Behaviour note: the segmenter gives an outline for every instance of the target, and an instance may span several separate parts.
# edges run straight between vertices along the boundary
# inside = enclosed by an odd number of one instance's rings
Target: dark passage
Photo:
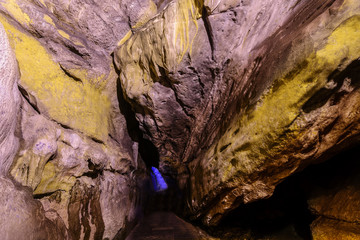
[[[117,83],[117,95],[121,112],[125,117],[127,125],[127,129],[130,136],[133,141],[138,142],[139,146],[139,153],[142,159],[146,164],[148,171],[153,166],[157,168],[159,167],[159,154],[156,148],[150,140],[143,138],[143,134],[139,128],[139,123],[135,117],[135,113],[132,108],[130,104],[124,99],[123,92],[120,81],[118,78]]]
[[[224,219],[219,226],[205,229],[206,231],[216,237],[223,239],[303,239],[307,240],[312,238],[311,230],[310,226],[317,216],[310,210],[309,199],[325,192],[334,193],[338,188],[343,186],[341,184],[352,178],[360,175],[360,161],[357,160],[360,153],[360,146],[358,145],[346,150],[334,156],[324,163],[310,166],[303,171],[295,174],[278,185],[272,197],[242,206],[235,210]],[[341,208],[341,206],[333,206],[337,208]]]
[[[153,168],[159,169],[159,154],[156,148],[150,140],[144,138],[143,134],[140,129],[134,111],[131,106],[124,98],[119,79],[117,85],[117,92],[119,104],[121,112],[126,118],[127,128],[129,134],[133,141],[138,142],[140,158],[144,161],[147,169],[148,180],[144,186],[144,192],[142,201],[144,205],[143,214],[139,222],[131,232],[126,239],[132,240],[151,239],[162,239],[166,240],[177,239],[200,239],[199,229],[188,223],[176,216],[174,212],[180,213],[183,208],[182,194],[180,190],[177,186],[176,180],[171,177],[162,174],[167,187],[166,189],[157,189],[156,184],[152,178],[156,175]]]

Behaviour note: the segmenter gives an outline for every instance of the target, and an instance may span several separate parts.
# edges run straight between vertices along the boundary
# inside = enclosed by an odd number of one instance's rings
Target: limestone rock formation
[[[1,111],[4,116],[1,120],[1,168],[3,175],[9,173],[14,180],[22,185],[30,188],[34,197],[40,201],[29,200],[29,206],[24,205],[24,213],[17,209],[20,218],[29,218],[29,226],[25,225],[23,233],[8,232],[7,239],[28,239],[27,231],[33,234],[50,223],[57,228],[60,235],[56,239],[107,239],[122,238],[130,225],[139,213],[142,190],[139,186],[148,178],[144,175],[145,166],[138,156],[137,143],[129,136],[124,116],[120,112],[116,82],[117,78],[112,62],[111,52],[119,39],[126,35],[132,24],[137,23],[144,16],[151,17],[152,12],[147,13],[149,6],[157,6],[152,2],[134,5],[130,1],[114,8],[112,2],[101,1],[101,5],[79,1],[69,4],[57,1],[0,1],[0,21],[6,30],[1,29],[1,61]],[[24,198],[19,195],[19,201],[14,195],[14,205],[7,206],[17,208],[27,199],[32,199],[28,189]],[[33,238],[55,239],[57,232],[46,228],[46,233],[55,235],[29,235]],[[9,183],[3,182],[6,189],[16,188]],[[15,222],[9,221],[9,226],[16,226]],[[6,39],[5,30],[9,38],[10,43]],[[44,219],[37,221],[37,215]],[[10,45],[14,53],[10,53]],[[17,139],[14,137],[15,127]],[[15,57],[19,66],[18,70]]]
[[[0,212],[1,216],[0,221],[0,227],[2,234],[2,239],[10,240],[15,239],[55,239],[57,240],[70,239],[66,228],[61,218],[54,212],[45,213],[44,209],[39,201],[33,199],[31,192],[23,187],[13,183],[10,179],[0,177],[0,190],[2,194],[0,198],[1,207]]]
[[[1,191],[0,202],[1,206],[0,211],[0,229],[2,233],[2,239],[24,239],[24,237],[34,239],[67,239],[67,232],[61,222],[55,223],[51,222],[46,216],[45,212],[40,202],[34,200],[30,191],[8,179],[8,173],[19,145],[15,132],[20,105],[20,98],[17,86],[19,76],[17,64],[9,43],[6,33],[2,25],[0,23],[0,44],[1,48],[0,53],[0,110],[1,114],[0,125],[0,193]],[[57,220],[56,215],[53,220]]]
[[[0,52],[0,114],[0,170],[2,176],[6,175],[12,163],[13,158],[18,148],[18,140],[15,136],[16,121],[19,110],[19,103],[20,99],[17,87],[17,83],[19,76],[15,57],[11,49],[3,26],[0,23],[0,43],[1,47]]]

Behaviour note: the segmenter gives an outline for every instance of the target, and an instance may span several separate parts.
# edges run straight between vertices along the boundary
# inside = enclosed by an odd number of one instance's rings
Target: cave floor
[[[203,232],[194,226],[177,217],[174,213],[170,212],[154,212],[147,216],[146,216],[139,222],[125,240],[190,240],[207,239]]]

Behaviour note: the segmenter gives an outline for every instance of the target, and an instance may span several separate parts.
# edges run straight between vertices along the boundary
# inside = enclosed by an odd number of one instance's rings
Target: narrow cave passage
[[[126,118],[128,126],[128,131],[132,139],[139,144],[139,154],[146,166],[149,180],[145,188],[143,212],[145,217],[139,220],[139,224],[131,231],[127,238],[128,240],[137,239],[174,239],[201,239],[200,228],[206,231],[209,235],[205,235],[210,239],[210,234],[216,239],[312,239],[312,224],[318,217],[318,213],[314,212],[310,203],[315,196],[321,195],[324,189],[331,192],[342,182],[351,176],[360,174],[360,162],[355,159],[360,153],[360,145],[353,147],[333,156],[326,162],[310,166],[300,172],[293,175],[277,186],[272,197],[242,206],[232,212],[216,227],[206,228],[197,222],[188,223],[176,216],[181,216],[184,209],[184,198],[177,185],[176,180],[169,176],[163,175],[168,188],[157,191],[150,181],[150,176],[155,173],[150,169],[159,167],[159,154],[152,142],[144,138],[134,114],[129,103],[123,98],[120,83],[118,83],[118,94],[121,110]]]
[[[216,227],[206,228],[197,222],[188,223],[178,217],[182,215],[184,208],[184,198],[177,185],[176,180],[169,176],[163,175],[168,188],[157,192],[150,181],[152,167],[159,168],[159,154],[152,142],[144,138],[130,105],[123,99],[120,88],[118,91],[121,110],[126,117],[129,133],[133,140],[139,143],[139,154],[146,166],[149,180],[144,190],[143,209],[144,216],[129,234],[126,240],[141,239],[178,239],[208,239],[212,236],[217,239],[312,239],[312,231],[311,226],[318,216],[312,209],[309,203],[313,197],[322,194],[322,190],[332,191],[337,185],[353,175],[360,175],[360,162],[356,160],[356,156],[360,155],[360,146],[358,145],[330,157],[328,161],[315,165],[310,166],[288,178],[278,185],[272,197],[242,206],[232,212]],[[201,237],[201,231],[206,237]],[[202,232],[201,227],[206,233]]]
[[[242,206],[230,213],[217,227],[205,228],[199,223],[193,221],[192,225],[179,218],[175,214],[181,216],[184,209],[183,195],[179,189],[175,180],[169,176],[163,175],[168,188],[157,192],[150,180],[150,176],[155,174],[150,169],[159,167],[159,154],[152,142],[144,138],[130,104],[123,98],[120,84],[118,81],[118,96],[121,110],[126,117],[128,130],[131,138],[139,144],[138,152],[146,166],[149,179],[144,189],[143,210],[144,218],[139,219],[139,223],[131,232],[127,239],[146,239],[146,237],[153,237],[153,239],[199,239],[199,226],[215,238],[226,239],[306,239],[312,239],[311,224],[317,217],[311,210],[308,201],[319,186],[330,188],[338,181],[345,178],[349,172],[360,173],[360,166],[355,160],[353,156],[360,154],[360,147],[356,146],[337,155],[324,163],[310,166],[301,172],[295,174],[278,185],[272,197]]]
[[[130,233],[126,239],[129,240],[152,239],[162,239],[166,240],[177,239],[181,239],[194,240],[199,239],[199,230],[192,225],[179,218],[175,213],[179,213],[183,207],[182,195],[175,180],[170,176],[163,175],[158,171],[159,163],[159,155],[155,147],[150,141],[140,137],[139,140],[139,153],[141,158],[146,164],[148,174],[150,177],[144,187],[143,202],[143,216],[138,223]]]
[[[138,148],[139,156],[146,166],[148,179],[143,186],[141,200],[143,209],[137,224],[130,232],[126,240],[153,239],[162,239],[166,240],[177,239],[195,240],[200,239],[209,239],[207,234],[198,228],[180,218],[184,209],[184,202],[183,195],[174,178],[169,175],[165,175],[161,173],[163,180],[159,180],[156,176],[161,174],[158,172],[159,164],[159,154],[156,148],[150,140],[144,138],[143,134],[140,129],[139,125],[131,106],[123,97],[120,81],[118,78],[117,87],[117,92],[120,109],[126,120],[128,132],[133,141],[138,143]],[[163,181],[167,186],[159,189],[159,181]]]
[[[142,132],[139,127],[139,124],[135,116],[135,113],[129,103],[124,98],[120,81],[118,78],[117,85],[117,94],[121,113],[126,117],[127,129],[132,140],[138,143],[138,152],[141,160],[145,163],[149,180],[153,179],[152,182],[148,182],[144,190],[146,193],[146,203],[144,208],[146,214],[156,211],[175,211],[177,207],[174,206],[174,202],[180,202],[181,194],[176,182],[171,176],[160,176],[159,167],[159,154],[157,149],[152,142],[144,137]],[[156,189],[156,181],[160,181],[155,178],[155,173],[156,171],[158,176],[163,177],[162,181],[164,181],[163,185],[167,185],[166,189]]]

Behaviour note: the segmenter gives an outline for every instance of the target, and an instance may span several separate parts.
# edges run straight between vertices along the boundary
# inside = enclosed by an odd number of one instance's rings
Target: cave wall
[[[19,76],[19,74],[15,57],[12,51],[3,26],[0,29],[1,56],[0,62],[1,92],[1,120],[0,124],[1,128],[0,149],[1,176],[5,175],[8,172],[15,154],[19,145],[18,140],[15,136],[16,120],[20,108],[19,104],[20,98],[17,88],[17,83]]]
[[[280,0],[268,1],[226,0],[122,1],[0,0],[1,45],[0,68],[0,154],[1,187],[13,190],[14,195],[2,196],[6,214],[22,214],[30,217],[22,233],[14,230],[16,223],[2,218],[4,231],[10,233],[4,238],[27,236],[60,239],[122,239],[139,216],[147,178],[146,165],[139,154],[139,145],[145,141],[155,146],[159,159],[149,159],[147,165],[158,162],[160,170],[169,177],[175,178],[184,196],[185,216],[209,226],[217,225],[221,219],[240,205],[270,197],[276,186],[289,176],[309,165],[327,160],[334,154],[359,141],[360,2],[352,0]],[[327,226],[320,218],[313,223],[314,237],[323,235],[319,226]],[[320,215],[329,213],[316,207],[321,201],[312,207]],[[8,213],[7,209],[14,209],[19,212]],[[14,205],[9,204],[9,199],[14,199]]]
[[[2,25],[0,25],[0,42],[1,48],[0,53],[0,108],[1,112],[0,129],[0,170],[1,174],[0,179],[0,188],[1,194],[0,198],[1,208],[0,228],[4,239],[21,239],[25,236],[35,239],[43,238],[62,239],[66,238],[66,232],[61,229],[61,224],[57,225],[46,218],[44,209],[40,203],[34,200],[30,191],[22,186],[13,182],[12,180],[8,179],[8,173],[14,159],[16,152],[19,147],[19,140],[16,136],[17,119],[20,111],[20,95],[18,91],[17,84],[19,77],[19,72],[16,60],[11,48],[5,31]],[[18,229],[21,225],[21,231]]]
[[[130,1],[115,5],[110,1],[98,3],[78,1],[69,3],[62,1],[6,1],[0,1],[1,41],[2,58],[1,71],[1,130],[1,174],[7,177],[1,181],[5,191],[16,191],[2,199],[3,206],[2,231],[7,233],[3,239],[78,239],[122,239],[141,211],[142,186],[147,179],[145,172],[145,166],[138,154],[138,143],[129,136],[125,117],[120,111],[116,82],[118,78],[113,66],[111,53],[119,40],[139,21],[144,21],[156,12],[156,5],[151,1],[134,3]],[[25,226],[19,231],[17,226],[21,223]],[[20,219],[13,219],[17,213]],[[12,212],[8,213],[9,209],[16,209]]]
[[[358,156],[360,152],[360,145],[345,150],[338,154],[328,161],[320,165],[309,169],[312,176],[305,185],[308,193],[308,198],[307,202],[310,210],[316,219],[311,223],[311,228],[313,239],[319,240],[324,239],[358,239],[360,236],[359,213],[359,204],[360,198],[359,193],[359,179],[360,165],[358,160]],[[319,171],[323,171],[322,175],[314,174]]]
[[[358,140],[359,129],[358,100],[358,50],[359,46],[358,37],[358,15],[352,10],[359,9],[344,1],[343,5],[333,4],[331,8],[312,21],[301,34],[299,38],[293,40],[289,59],[297,59],[294,66],[287,68],[282,75],[280,73],[271,86],[254,106],[234,120],[221,138],[203,155],[190,164],[192,178],[191,183],[191,191],[192,211],[197,214],[197,209],[205,204],[209,207],[209,212],[203,215],[204,222],[208,224],[216,223],[221,218],[221,214],[225,213],[240,204],[267,197],[271,195],[276,185],[288,176],[309,164],[324,160],[343,147]],[[303,41],[300,46],[293,43],[297,41]],[[324,33],[319,29],[319,25],[324,26]],[[302,56],[296,56],[298,50]],[[331,15],[334,10],[338,15]],[[219,190],[213,192],[214,187]],[[354,39],[350,36],[355,33]],[[205,182],[209,184],[199,184]]]

